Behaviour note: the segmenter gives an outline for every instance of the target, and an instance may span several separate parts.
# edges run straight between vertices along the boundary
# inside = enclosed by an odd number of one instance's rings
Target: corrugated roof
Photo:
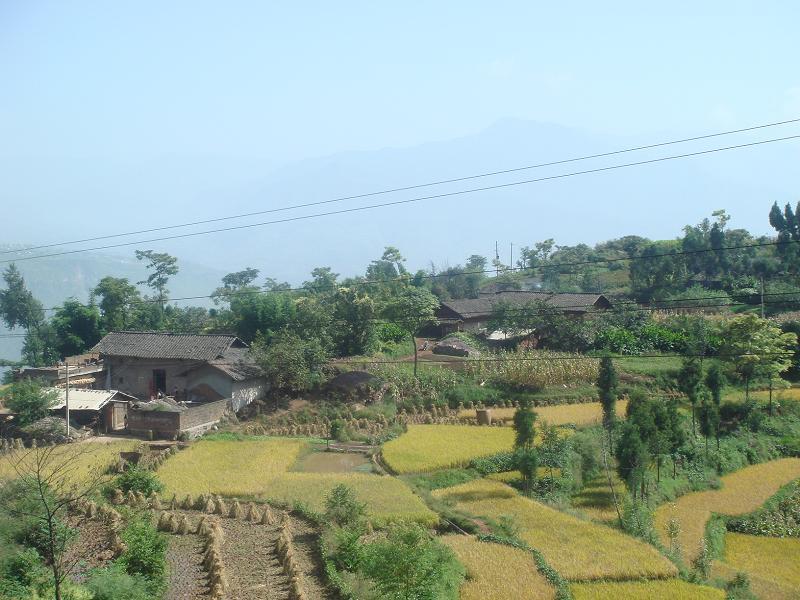
[[[108,334],[91,350],[105,356],[156,359],[179,359],[208,361],[221,358],[230,347],[247,347],[240,339],[233,335],[211,334],[190,334],[155,332],[139,332],[121,331]]]
[[[531,302],[540,301],[545,302],[550,306],[572,312],[586,312],[600,303],[604,304],[609,301],[605,296],[598,294],[568,293],[556,293],[533,291],[503,291],[490,294],[483,295],[478,298],[446,301],[442,302],[442,306],[460,315],[464,318],[477,318],[490,316],[495,306],[501,301],[520,306]]]
[[[115,390],[70,389],[69,397],[70,403],[70,410],[99,410],[112,399],[122,399],[130,401],[136,399],[131,396]],[[54,390],[58,392],[57,398],[58,402],[49,409],[53,410],[64,408],[66,404],[66,390],[61,388],[45,388],[48,390]]]

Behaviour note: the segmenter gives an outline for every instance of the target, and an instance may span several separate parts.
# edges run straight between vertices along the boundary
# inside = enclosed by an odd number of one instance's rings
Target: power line
[[[121,243],[18,258],[13,260],[1,260],[2,264],[116,248],[147,244],[155,242],[194,237],[224,232],[237,231],[259,227],[364,211],[462,195],[514,187],[584,175],[592,174],[698,156],[790,140],[799,139],[800,135],[782,137],[682,154],[608,166],[525,180],[413,198],[311,214],[227,227]]]
[[[752,126],[744,128],[661,142],[601,153],[582,156],[464,176],[352,195],[276,208],[159,227],[42,245],[13,250],[0,251],[1,255],[89,242],[188,227],[299,209],[388,194],[478,179],[599,158],[690,142],[779,126],[800,122],[800,118]]]

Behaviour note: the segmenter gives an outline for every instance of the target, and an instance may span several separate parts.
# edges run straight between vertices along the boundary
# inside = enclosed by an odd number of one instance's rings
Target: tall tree
[[[627,484],[635,499],[637,489],[641,490],[641,496],[644,497],[645,489],[645,480],[647,469],[650,459],[647,446],[642,437],[637,425],[632,422],[625,422],[621,428],[621,434],[615,451],[620,476]]]
[[[603,416],[603,425],[606,430],[608,437],[612,454],[613,452],[612,434],[616,418],[616,414],[615,410],[617,398],[617,390],[618,380],[611,357],[606,355],[601,358],[597,385],[600,402],[602,406]]]
[[[134,306],[141,302],[141,296],[138,289],[125,278],[119,278],[107,276],[101,279],[92,291],[92,300],[99,298],[98,304],[102,317],[102,327],[107,332],[123,330],[131,325],[131,313]]]
[[[515,450],[515,460],[522,479],[524,489],[526,494],[530,495],[532,484],[535,479],[538,465],[538,459],[534,444],[536,433],[535,426],[537,415],[531,408],[530,403],[526,401],[514,414],[513,423],[515,434],[514,446]]]
[[[101,317],[98,309],[94,304],[85,305],[74,299],[70,299],[64,302],[55,313],[52,319],[52,325],[58,340],[58,351],[61,358],[84,353],[96,344],[101,339]]]
[[[725,384],[725,377],[722,369],[718,362],[714,362],[709,368],[706,374],[705,383],[711,395],[711,399],[717,414],[715,433],[717,448],[719,451],[720,441],[719,418],[719,413],[722,395]]]
[[[47,326],[43,306],[27,288],[24,278],[12,262],[6,269],[2,275],[7,289],[0,290],[0,316],[5,324],[10,328],[23,327],[26,331],[26,335],[23,350],[23,359],[32,366],[42,366],[49,363],[53,358],[55,354],[52,331]]]
[[[692,417],[692,430],[694,435],[696,432],[696,407],[702,383],[702,368],[698,359],[694,357],[688,357],[683,359],[682,366],[678,378],[678,384],[679,388],[687,397],[691,405]]]
[[[385,310],[385,315],[408,334],[413,344],[414,350],[414,377],[417,377],[418,357],[418,350],[416,342],[416,336],[420,329],[426,325],[436,322],[435,313],[439,306],[439,300],[426,289],[409,287],[404,290],[389,302]]]
[[[135,253],[137,260],[143,260],[147,261],[146,269],[152,271],[145,280],[138,282],[138,284],[145,284],[153,290],[156,294],[155,298],[159,304],[163,315],[164,304],[168,294],[167,284],[170,278],[178,273],[177,258],[166,253],[159,253],[152,250],[141,251],[136,249]]]

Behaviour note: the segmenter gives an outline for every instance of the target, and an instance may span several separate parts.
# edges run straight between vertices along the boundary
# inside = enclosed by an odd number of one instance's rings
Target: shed
[[[106,432],[126,430],[127,425],[127,416],[129,403],[136,400],[134,397],[116,390],[69,389],[70,420],[82,425],[95,426],[98,431]],[[66,390],[62,388],[45,388],[57,391],[57,403],[51,407],[49,411],[64,415],[66,411]]]

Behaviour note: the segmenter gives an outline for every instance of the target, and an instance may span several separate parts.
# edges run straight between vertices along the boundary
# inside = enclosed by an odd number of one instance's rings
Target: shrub
[[[94,571],[86,583],[86,587],[93,595],[93,600],[118,600],[123,598],[127,600],[148,600],[153,598],[152,586],[146,578],[140,575],[130,575],[118,566],[114,566]]]
[[[129,491],[140,492],[148,497],[152,492],[159,493],[165,488],[154,472],[145,469],[136,467],[132,467],[118,476],[111,485],[111,489],[121,489],[125,494]]]
[[[120,563],[129,575],[141,575],[150,580],[153,587],[159,589],[163,586],[166,573],[166,557],[167,541],[165,536],[159,533],[149,521],[143,518],[134,518],[123,531],[121,537],[127,548],[120,558]]]
[[[325,502],[325,516],[328,521],[340,527],[356,524],[364,520],[366,513],[366,504],[358,501],[352,488],[344,484],[338,484],[327,494]]]

